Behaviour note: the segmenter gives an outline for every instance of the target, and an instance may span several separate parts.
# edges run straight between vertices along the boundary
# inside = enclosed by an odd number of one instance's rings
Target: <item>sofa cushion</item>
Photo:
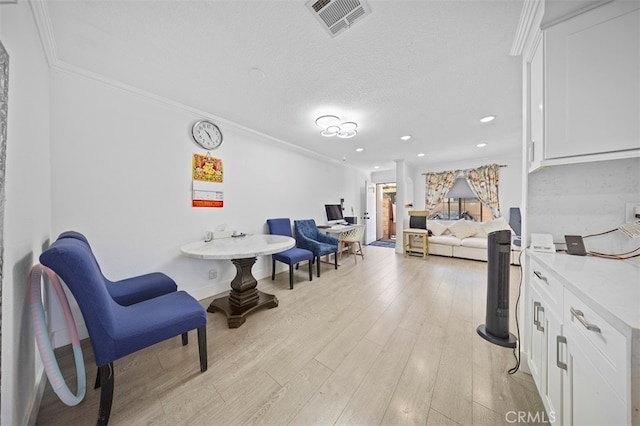
[[[449,231],[456,237],[462,239],[473,236],[477,233],[477,229],[473,225],[469,224],[466,220],[462,219],[455,222],[448,227]]]
[[[435,221],[430,221],[428,228],[431,230],[434,236],[439,236],[444,234],[447,230],[447,226]]]
[[[488,239],[485,237],[467,237],[469,238],[462,239],[461,242],[461,246],[483,249],[487,249],[488,245]]]
[[[454,236],[448,235],[442,235],[440,236],[435,236],[429,237],[429,244],[439,244],[453,246],[460,246],[462,241],[458,238]]]
[[[474,222],[468,221],[469,224],[476,228],[477,233],[473,236],[476,237],[482,237],[486,238],[487,234],[483,228],[484,222]]]
[[[509,230],[512,234],[514,233],[512,229],[504,217],[500,217],[489,222],[485,222],[482,226],[483,230],[485,231],[487,235],[492,232],[503,230]]]

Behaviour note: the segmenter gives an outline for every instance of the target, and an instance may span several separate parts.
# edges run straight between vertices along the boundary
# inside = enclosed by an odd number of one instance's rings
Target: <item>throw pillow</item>
[[[481,238],[485,238],[488,236],[487,235],[482,227],[483,223],[481,222],[471,221],[467,221],[468,224],[472,226],[475,230],[476,232],[474,236],[475,237]]]
[[[513,233],[513,231],[504,217],[501,217],[485,223],[482,226],[483,230],[485,231],[487,235],[492,232],[503,230],[509,230]]]
[[[462,239],[475,235],[477,231],[476,228],[471,225],[464,219],[460,219],[448,227],[449,231],[457,238]]]
[[[434,221],[430,221],[428,226],[433,235],[438,236],[442,235],[447,229],[448,228],[444,225],[438,222]]]

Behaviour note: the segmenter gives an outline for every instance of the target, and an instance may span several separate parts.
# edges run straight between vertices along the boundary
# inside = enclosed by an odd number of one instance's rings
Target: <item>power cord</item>
[[[518,260],[520,275],[519,283],[518,288],[518,295],[515,308],[515,315],[516,329],[517,335],[516,346],[513,350],[513,354],[516,362],[515,366],[508,370],[508,374],[512,375],[516,373],[519,369],[520,365],[520,350],[519,352],[520,342],[519,324],[518,317],[518,310],[521,293],[523,279],[523,275],[521,259],[524,250],[521,250],[519,255]]]
[[[637,248],[632,250],[624,253],[613,254],[590,251],[586,254],[588,254],[595,257],[599,257],[603,258],[612,259],[624,260],[640,256],[640,253],[635,254],[630,256],[626,256],[640,250],[640,247]],[[616,228],[610,230],[599,233],[591,234],[582,237],[583,239],[591,237],[604,235],[620,230],[620,228]]]

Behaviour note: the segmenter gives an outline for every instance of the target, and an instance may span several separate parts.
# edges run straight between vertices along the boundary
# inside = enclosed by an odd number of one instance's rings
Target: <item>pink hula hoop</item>
[[[31,315],[37,344],[44,365],[45,371],[53,389],[61,400],[67,405],[74,406],[81,402],[86,392],[86,378],[82,352],[77,330],[69,304],[59,279],[54,271],[42,265],[38,264],[32,267],[29,276],[29,298]],[[62,307],[72,343],[77,374],[77,394],[73,394],[65,382],[58,364],[56,360],[48,333],[41,296],[41,280],[43,273],[48,277],[49,281],[53,286]]]

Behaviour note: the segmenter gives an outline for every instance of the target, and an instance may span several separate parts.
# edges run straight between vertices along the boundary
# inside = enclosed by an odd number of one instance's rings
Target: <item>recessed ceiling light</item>
[[[490,116],[486,116],[480,119],[480,122],[485,123],[487,123],[492,121],[497,117],[494,115],[488,115]]]
[[[487,145],[487,143],[478,143],[476,146],[480,148],[488,146]]]
[[[376,165],[375,164],[374,169],[378,169],[379,167],[380,166]]]
[[[400,139],[404,141],[408,141],[407,140],[411,139],[411,135],[404,135],[406,136],[402,136]]]
[[[356,152],[360,152],[364,151],[364,148],[356,148],[355,150]]]
[[[422,153],[417,154],[418,157],[422,157],[426,154]]]

